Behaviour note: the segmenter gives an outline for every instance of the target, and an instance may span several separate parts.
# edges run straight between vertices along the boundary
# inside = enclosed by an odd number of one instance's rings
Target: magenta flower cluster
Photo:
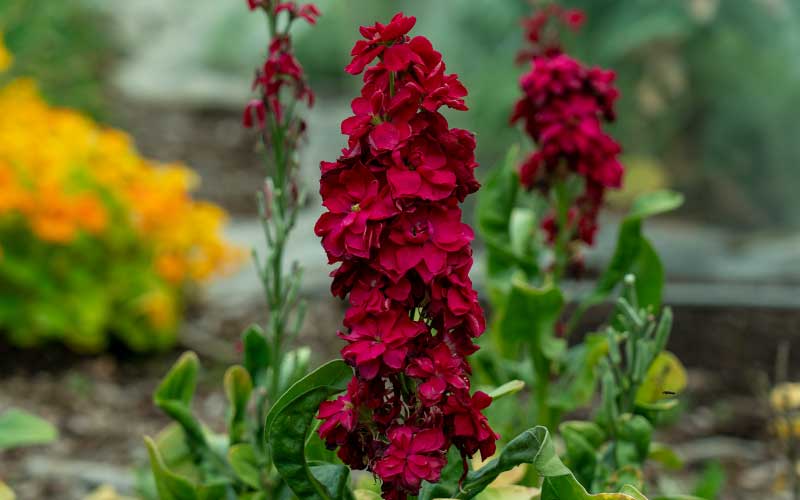
[[[576,30],[584,20],[582,13],[572,10],[563,10],[554,5],[541,11],[525,22],[527,38],[532,47],[520,54],[531,61],[531,70],[521,77],[520,84],[524,94],[517,103],[511,121],[522,121],[527,133],[537,145],[537,150],[528,157],[520,168],[520,180],[527,189],[536,189],[547,195],[557,182],[563,182],[569,175],[577,175],[584,180],[584,191],[575,201],[569,212],[569,222],[574,238],[592,245],[597,227],[597,215],[603,203],[606,188],[620,188],[624,169],[618,159],[621,149],[618,143],[603,130],[603,123],[613,121],[615,117],[614,105],[619,94],[614,84],[615,72],[594,67],[590,69],[563,52],[559,44],[543,33],[551,20],[557,20]],[[552,241],[559,229],[552,214],[544,222],[544,227]]]
[[[257,121],[259,128],[264,129],[268,119],[274,119],[277,125],[284,125],[285,114],[281,93],[286,89],[291,92],[293,98],[300,101],[306,101],[309,107],[313,106],[314,95],[306,80],[303,68],[295,57],[289,32],[292,23],[300,18],[311,24],[315,24],[320,12],[314,4],[299,5],[293,1],[275,3],[267,0],[247,0],[251,11],[259,8],[267,10],[269,15],[275,18],[284,11],[288,19],[285,30],[275,33],[268,49],[268,55],[264,63],[257,71],[252,84],[253,90],[257,90],[261,98],[252,100],[246,106],[243,117],[243,125],[250,129]],[[298,119],[299,130],[293,131],[297,136],[305,132],[305,123]]]
[[[402,499],[419,492],[422,481],[438,482],[450,446],[456,446],[464,458],[480,451],[484,458],[494,454],[497,437],[482,413],[492,399],[482,391],[471,395],[467,357],[478,349],[473,341],[485,328],[484,317],[468,274],[472,265],[472,229],[463,222],[459,203],[480,187],[475,178],[474,136],[468,131],[452,128],[438,110],[443,106],[464,111],[466,90],[454,74],[448,74],[441,56],[424,36],[408,37],[416,19],[399,14],[387,23],[360,28],[364,39],[357,42],[346,70],[353,75],[364,72],[362,94],[351,102],[353,115],[342,122],[342,132],[349,140],[337,162],[322,162],[321,193],[326,210],[314,227],[331,262],[340,264],[333,274],[332,294],[349,300],[341,338],[347,342],[341,354],[356,372],[344,395],[319,407],[320,435],[330,448],[338,448],[338,456],[352,468],[373,471],[383,482],[384,499]]]

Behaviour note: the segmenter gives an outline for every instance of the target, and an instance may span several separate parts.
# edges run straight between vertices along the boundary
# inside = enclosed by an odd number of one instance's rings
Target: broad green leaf
[[[497,457],[491,460],[478,470],[469,472],[459,492],[452,498],[463,499],[473,498],[487,487],[502,473],[524,463],[531,463],[539,474],[545,478],[555,476],[571,474],[558,457],[548,432],[544,427],[538,427],[528,430],[511,440],[504,448]]]
[[[638,489],[631,485],[625,485],[621,488],[620,493],[626,494],[632,497],[636,500],[647,500],[643,493],[641,493]]]
[[[332,390],[337,389],[334,393],[343,391],[352,377],[353,372],[351,367],[341,360],[333,360],[321,366],[298,381],[289,388],[275,403],[267,414],[265,430],[269,432],[273,419],[297,398],[314,389],[322,387],[328,387]]]
[[[677,394],[685,389],[687,382],[686,370],[676,356],[668,351],[663,351],[658,355],[649,368],[642,384],[639,388],[636,395],[636,404],[644,406],[654,404],[668,398],[672,393]]]
[[[566,455],[565,462],[584,486],[589,486],[592,481],[597,461],[597,451],[605,441],[607,436],[601,427],[594,422],[584,421],[565,421],[558,427],[566,448]]]
[[[242,339],[244,354],[244,365],[256,385],[261,385],[265,382],[266,373],[270,363],[270,347],[263,331],[258,325],[253,324],[246,329],[242,335]]]
[[[11,408],[0,415],[0,450],[23,446],[46,444],[53,442],[58,438],[58,433],[56,429],[53,425],[39,417],[22,410]]]
[[[257,489],[261,488],[260,475],[260,468],[256,454],[252,446],[246,443],[241,443],[233,446],[229,449],[227,458],[233,470],[238,478],[247,485]]]
[[[654,258],[652,247],[644,238],[642,234],[642,223],[644,219],[676,209],[683,203],[683,197],[677,193],[665,190],[647,194],[637,199],[630,212],[622,222],[619,229],[615,251],[607,268],[598,281],[594,291],[581,305],[582,310],[605,299],[623,279],[625,275],[631,272],[638,262],[639,266],[648,270],[650,274],[658,276],[659,270],[663,274],[660,262]],[[642,284],[642,290],[646,299],[660,298],[660,291],[657,295],[647,284]]]
[[[188,479],[169,470],[165,464],[154,442],[149,437],[145,437],[145,442],[148,449],[152,471],[154,476],[160,500],[198,500],[198,496],[197,487],[191,483]]]
[[[354,498],[349,487],[350,470],[346,465],[336,464],[320,464],[310,466],[312,475],[331,493],[333,499],[338,500],[346,500]]]
[[[561,314],[564,304],[564,299],[560,290],[551,284],[541,288],[534,287],[524,282],[519,276],[515,276],[511,285],[511,289],[507,302],[499,314],[496,325],[495,335],[499,336],[510,343],[527,342],[546,359],[551,360],[557,359],[564,351],[566,345],[563,339],[559,339],[554,336],[555,325]]]
[[[501,386],[496,388],[487,394],[494,400],[496,400],[504,397],[510,395],[517,393],[525,387],[525,383],[520,380],[513,380],[506,383]]]
[[[352,377],[352,370],[343,360],[334,360],[322,366],[297,382],[280,397],[267,415],[266,426],[268,441],[276,469],[298,498],[313,500],[331,500],[336,498],[339,476],[328,474],[321,478],[316,477],[305,458],[305,445],[317,411],[320,404],[333,395],[343,391]],[[326,483],[322,481],[336,481],[331,483]]]
[[[630,270],[636,277],[635,288],[638,302],[641,307],[651,306],[655,311],[661,305],[665,276],[664,268],[659,256],[648,239],[642,236],[640,243],[639,253]]]
[[[559,458],[546,428],[539,426],[524,432],[508,443],[497,458],[491,460],[479,470],[469,472],[460,491],[455,491],[452,498],[461,500],[474,498],[483,491],[503,472],[523,463],[531,463],[543,481],[542,485],[541,500],[637,500],[630,496],[620,493],[609,493],[594,495],[589,494]]]
[[[224,388],[229,404],[228,426],[229,440],[230,444],[235,444],[242,441],[246,430],[246,413],[247,407],[253,388],[253,384],[250,376],[247,370],[241,366],[236,365],[229,368],[224,375]]]

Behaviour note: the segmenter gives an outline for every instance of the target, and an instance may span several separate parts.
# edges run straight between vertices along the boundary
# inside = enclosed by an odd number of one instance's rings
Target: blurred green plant
[[[196,180],[186,167],[159,165],[141,158],[124,132],[103,128],[77,111],[50,106],[43,99],[33,81],[22,77],[0,87],[0,280],[0,331],[12,344],[27,347],[57,340],[78,351],[96,352],[107,347],[112,337],[139,352],[167,347],[175,341],[184,302],[194,285],[239,261],[239,251],[225,243],[220,234],[225,215],[219,207],[193,200],[190,194]]]
[[[790,1],[763,2],[755,0],[729,2],[716,0],[689,0],[681,2],[590,0],[568,0],[566,4],[586,10],[588,20],[581,36],[572,40],[572,49],[586,60],[616,69],[622,96],[616,135],[631,153],[654,155],[669,167],[670,178],[687,194],[693,212],[707,219],[740,227],[800,226],[800,205],[790,186],[798,184],[796,165],[800,160],[800,146],[793,136],[794,110],[800,106],[800,65],[794,56],[800,49],[800,4]]]
[[[15,64],[11,76],[33,77],[38,81],[47,100],[57,105],[75,108],[98,118],[106,117],[108,111],[105,86],[111,65],[121,51],[112,35],[113,29],[106,18],[84,0],[73,0],[66,2],[41,2],[33,0],[8,0],[0,2],[0,32],[5,33],[6,43],[15,56]]]

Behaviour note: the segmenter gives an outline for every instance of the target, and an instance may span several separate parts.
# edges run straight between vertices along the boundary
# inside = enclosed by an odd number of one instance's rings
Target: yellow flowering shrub
[[[13,344],[25,346],[57,339],[78,350],[93,351],[103,349],[112,336],[135,350],[159,349],[174,342],[185,295],[190,286],[232,266],[240,260],[241,252],[220,238],[226,214],[217,206],[193,200],[190,194],[197,180],[190,170],[179,164],[162,165],[140,158],[127,135],[119,131],[102,127],[75,111],[50,107],[41,97],[33,81],[20,78],[0,87],[0,334],[6,334]],[[0,48],[0,65],[11,56]]]

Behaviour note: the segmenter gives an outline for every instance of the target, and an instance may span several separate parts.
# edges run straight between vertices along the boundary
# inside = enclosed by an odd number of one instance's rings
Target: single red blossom
[[[562,12],[562,17],[564,21],[568,27],[575,31],[579,30],[583,25],[586,19],[586,16],[584,12],[578,9],[570,9]]]
[[[424,380],[418,387],[420,398],[424,405],[432,405],[438,403],[449,387],[463,390],[468,388],[469,384],[464,365],[463,359],[454,354],[445,343],[441,343],[426,351],[424,355],[414,358],[405,370],[407,375]]]
[[[444,409],[445,414],[452,418],[453,434],[453,439],[462,443],[466,452],[471,455],[479,450],[484,460],[494,455],[496,448],[495,441],[501,437],[491,429],[486,418],[481,412],[491,404],[492,398],[482,391],[477,391],[471,398],[466,391],[458,391],[448,397]]]
[[[427,331],[426,327],[422,323],[414,322],[401,311],[391,310],[376,317],[369,317],[358,323],[351,326],[349,333],[339,335],[350,344],[341,350],[343,358],[355,367],[360,377],[367,380],[372,379],[382,371],[388,373],[400,371],[404,366],[409,340]]]
[[[361,73],[367,65],[371,63],[374,59],[382,55],[387,69],[391,71],[401,71],[411,62],[423,62],[407,45],[394,45],[395,42],[404,41],[406,34],[415,26],[416,18],[412,16],[408,17],[398,12],[387,26],[377,22],[373,27],[361,27],[360,31],[365,40],[358,40],[351,53],[353,57],[351,62],[344,70],[353,75]]]
[[[368,258],[369,252],[381,230],[382,225],[373,223],[392,216],[397,212],[386,187],[382,187],[368,169],[362,167],[330,173],[323,178],[320,191],[323,197],[323,205],[330,210],[322,215],[315,226],[315,233],[323,238],[323,244],[331,262],[338,260],[346,253]]]
[[[382,247],[379,255],[381,267],[391,274],[400,277],[412,269],[416,269],[425,282],[429,282],[433,276],[445,272],[448,262],[448,255],[465,247],[475,238],[471,228],[460,221],[461,213],[458,208],[448,208],[433,206],[427,209],[421,208],[414,212],[401,214],[391,228],[387,243]]]
[[[447,462],[441,451],[445,443],[445,437],[440,429],[416,429],[410,426],[400,426],[389,429],[388,434],[390,444],[383,457],[375,464],[375,471],[384,481],[397,486],[405,491],[412,492],[419,491],[422,481],[437,482],[440,478],[441,470]]]
[[[255,115],[258,121],[259,127],[263,129],[265,125],[266,111],[263,101],[259,100],[251,100],[247,105],[244,111],[242,123],[247,128],[252,128],[254,124],[253,119],[253,115]]]
[[[346,443],[348,433],[350,433],[355,429],[358,422],[358,417],[356,407],[353,401],[354,397],[357,396],[358,384],[358,379],[352,379],[348,386],[347,393],[332,401],[326,401],[321,404],[319,408],[319,417],[325,421],[320,425],[318,432],[327,445],[331,446],[333,445],[340,446]]]

